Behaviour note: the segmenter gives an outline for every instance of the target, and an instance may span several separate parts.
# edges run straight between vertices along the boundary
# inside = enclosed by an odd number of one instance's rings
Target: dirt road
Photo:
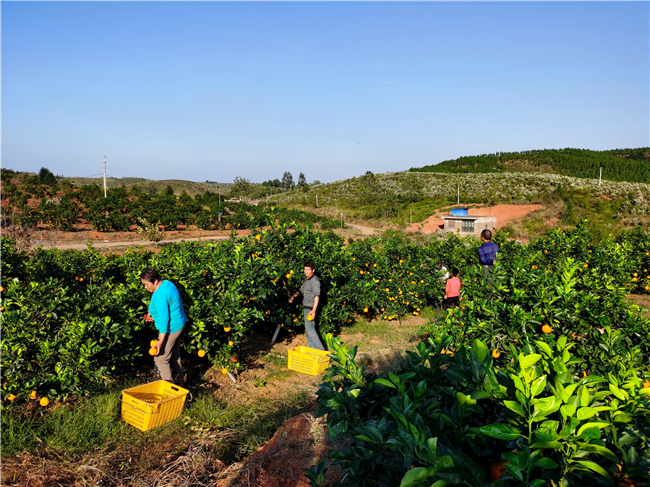
[[[154,245],[154,243],[147,240],[104,240],[93,240],[93,247],[98,250],[103,250],[112,248],[125,247],[148,246]],[[42,245],[45,249],[54,248],[65,250],[68,249],[82,250],[87,248],[87,243],[65,243],[48,240],[36,241],[33,246],[35,248]],[[228,240],[230,236],[206,236],[202,237],[177,238],[160,240],[159,245],[178,243],[182,241],[209,241]]]

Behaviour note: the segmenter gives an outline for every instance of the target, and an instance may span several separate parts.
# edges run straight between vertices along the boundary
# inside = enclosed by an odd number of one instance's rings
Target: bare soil
[[[493,216],[497,217],[497,229],[507,225],[512,222],[521,220],[531,213],[544,208],[544,205],[539,204],[519,205],[512,205],[500,204],[493,206],[476,206],[469,208],[468,214],[471,216]],[[450,209],[455,207],[447,207],[439,210],[423,222],[411,224],[408,228],[411,231],[419,231],[423,233],[433,233],[443,228],[444,224],[443,216],[448,214]]]

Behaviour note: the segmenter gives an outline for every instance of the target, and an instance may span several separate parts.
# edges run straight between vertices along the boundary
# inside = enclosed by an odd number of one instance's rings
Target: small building
[[[470,216],[450,215],[448,216],[444,216],[444,226],[443,230],[446,232],[453,232],[458,233],[463,236],[468,235],[474,235],[479,237],[483,229],[495,230],[497,223],[497,218],[493,216]]]

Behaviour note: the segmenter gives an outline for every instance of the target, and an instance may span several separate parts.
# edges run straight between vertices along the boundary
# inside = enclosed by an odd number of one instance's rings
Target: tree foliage
[[[526,172],[530,171],[551,172],[563,175],[584,178],[599,178],[599,168],[603,167],[602,178],[608,180],[650,183],[650,147],[634,148],[597,151],[573,148],[534,150],[518,152],[501,152],[471,156],[466,156],[419,168],[410,168],[411,172],[466,173],[490,173],[504,171]]]

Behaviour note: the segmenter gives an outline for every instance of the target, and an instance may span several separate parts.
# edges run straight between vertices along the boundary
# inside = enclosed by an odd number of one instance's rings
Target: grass
[[[346,344],[348,348],[356,345],[362,350],[369,350],[377,347],[370,342],[378,340],[382,343],[387,344],[392,349],[404,350],[410,347],[407,345],[414,340],[418,335],[417,328],[411,327],[403,326],[403,332],[396,334],[395,327],[399,325],[399,321],[374,320],[370,321],[362,318],[357,321],[343,330],[345,335],[362,335],[362,338]],[[404,324],[405,317],[402,320]]]
[[[145,451],[153,442],[162,444],[173,438],[179,452],[195,437],[209,431],[221,432],[211,446],[218,451],[222,459],[237,459],[257,449],[269,439],[284,420],[295,415],[310,404],[308,392],[292,392],[281,400],[262,400],[246,405],[227,405],[215,400],[210,390],[204,390],[186,405],[182,417],[148,432],[142,432],[120,420],[121,402],[120,398],[121,390],[135,385],[128,383],[112,386],[106,393],[95,395],[73,404],[59,406],[44,414],[39,410],[28,406],[14,410],[4,409],[2,416],[2,456],[12,456],[20,452],[44,449],[70,459],[99,450],[112,450],[119,446],[128,445],[132,451]]]

